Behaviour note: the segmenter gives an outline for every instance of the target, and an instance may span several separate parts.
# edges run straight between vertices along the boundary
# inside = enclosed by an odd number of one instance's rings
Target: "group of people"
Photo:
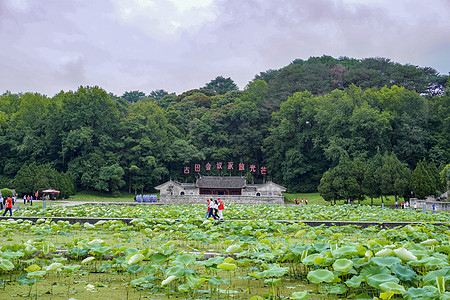
[[[209,199],[207,199],[207,210],[205,216],[205,218],[213,218],[216,220],[223,220],[223,215],[224,205],[223,201],[218,198],[217,200]]]
[[[309,199],[305,198],[306,199],[300,198],[300,202],[296,197],[295,199],[295,203],[298,205],[303,205],[304,202],[306,206],[307,204],[308,206],[308,200]]]
[[[34,205],[33,204],[34,197],[31,195],[24,195],[23,198],[23,204],[26,205],[26,203],[30,203],[30,206]]]
[[[401,203],[401,209],[406,209],[410,207],[410,205],[408,201],[404,202],[403,200]],[[398,209],[399,208],[398,201],[395,201],[394,204],[396,209]],[[416,204],[414,208],[417,209],[417,205]]]

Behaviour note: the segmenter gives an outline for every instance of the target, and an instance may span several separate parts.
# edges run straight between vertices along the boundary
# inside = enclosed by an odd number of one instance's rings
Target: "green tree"
[[[328,169],[323,175],[320,181],[320,183],[318,187],[318,191],[320,195],[325,201],[330,202],[334,201],[334,205],[335,204],[338,197],[335,189],[333,186],[333,176],[332,172]]]
[[[203,87],[203,89],[208,89],[215,92],[219,94],[224,94],[231,91],[238,90],[238,86],[235,83],[230,77],[226,78],[222,76],[217,76],[216,78],[212,80]]]
[[[137,90],[135,91],[129,91],[125,92],[122,96],[127,102],[134,103],[139,101],[146,97],[145,93]]]

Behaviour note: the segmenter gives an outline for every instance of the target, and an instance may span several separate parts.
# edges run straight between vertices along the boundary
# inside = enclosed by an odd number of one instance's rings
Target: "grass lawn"
[[[308,200],[308,205],[313,204],[318,205],[322,205],[326,206],[328,205],[332,205],[332,203],[326,201],[321,197],[319,193],[294,193],[296,194],[282,193],[286,198],[285,204],[295,204],[294,198],[296,198],[300,201],[301,198],[305,199],[306,197]],[[395,198],[391,195],[383,198],[385,206],[394,206]],[[373,198],[373,206],[381,206],[382,203],[381,198]],[[360,203],[363,205],[371,205],[371,198],[367,198]],[[336,202],[338,205],[345,204],[345,200],[341,200]],[[398,198],[399,207],[404,198]],[[356,203],[359,204],[358,200]]]
[[[82,201],[91,202],[89,201],[96,202],[104,201],[127,202],[134,202],[134,194],[123,193],[123,192],[117,197],[107,193],[92,191],[81,191],[73,195],[68,199],[65,200],[72,201]]]

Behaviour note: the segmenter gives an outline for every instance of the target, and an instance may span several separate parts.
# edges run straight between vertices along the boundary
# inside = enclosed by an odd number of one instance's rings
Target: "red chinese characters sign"
[[[225,169],[225,168],[230,171],[248,172],[263,175],[267,175],[267,169],[264,165],[259,167],[255,164],[251,164],[247,165],[244,163],[238,163],[235,169],[235,163],[229,161],[227,162],[215,162],[215,170],[221,171]],[[190,166],[185,166],[183,170],[184,174],[191,174],[191,166],[194,172],[199,173],[203,171],[209,171],[207,172],[213,171],[213,166],[209,161],[205,165],[199,164],[201,163],[196,163]]]

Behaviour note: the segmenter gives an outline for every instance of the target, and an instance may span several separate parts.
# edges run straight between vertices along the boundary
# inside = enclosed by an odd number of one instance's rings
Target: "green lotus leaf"
[[[398,257],[387,256],[384,256],[380,257],[373,257],[369,260],[376,265],[381,266],[391,266],[395,264],[401,263],[401,259],[397,258]]]
[[[406,249],[402,247],[393,250],[396,255],[404,262],[413,261],[417,260],[417,257],[412,254],[411,252]]]
[[[128,265],[127,272],[127,273],[131,274],[135,274],[141,272],[143,270],[143,266],[138,265],[134,264],[133,264],[129,266]]]
[[[43,276],[47,273],[44,271],[34,271],[32,272],[28,272],[27,274],[27,278],[31,279],[35,279],[45,277]]]
[[[209,260],[201,261],[197,261],[196,264],[199,265],[211,266],[220,264],[220,263],[224,262],[224,258],[221,256],[216,256],[214,257],[207,259]]]
[[[423,265],[428,269],[434,270],[436,269],[440,269],[449,266],[449,264],[445,261],[441,259],[433,257],[432,257]]]
[[[14,269],[14,264],[10,261],[6,259],[0,259],[0,268],[5,271],[8,271]]]
[[[380,284],[386,283],[389,282],[398,283],[399,281],[399,279],[398,278],[388,274],[378,274],[368,277],[366,280],[367,284],[378,289],[380,288]]]
[[[438,289],[436,287],[427,285],[429,286],[425,286],[422,288],[409,288],[406,292],[402,294],[402,297],[408,300],[417,299],[438,299],[439,297]]]
[[[358,251],[355,246],[345,246],[341,247],[332,252],[333,256],[336,258],[346,257],[350,257],[358,253]]]
[[[96,257],[91,256],[86,258],[80,263],[85,264],[86,264],[96,259],[94,258]]]
[[[410,268],[404,266],[400,264],[398,264],[391,266],[391,268],[390,268],[395,275],[402,281],[408,282],[406,281],[412,281],[416,280],[417,276],[418,276],[416,272]]]
[[[423,276],[422,280],[425,286],[426,285],[434,285],[436,282],[436,277],[445,277],[449,279],[450,279],[450,269],[448,268],[444,269],[441,269],[429,272],[425,275]]]
[[[183,276],[184,276],[184,267],[180,265],[176,265],[171,267],[166,271],[166,276],[168,276],[168,277],[172,275],[177,276],[175,277],[179,278]]]
[[[33,272],[40,271],[41,269],[41,267],[35,264],[34,264],[32,265],[31,265],[26,268],[23,269],[28,272]]]
[[[369,265],[365,267],[360,271],[360,275],[366,278],[373,275],[384,274],[389,274],[392,272],[386,267],[384,267],[372,265]]]
[[[65,273],[73,273],[78,270],[79,270],[81,266],[79,265],[67,265],[69,266],[64,266],[60,269]]]
[[[259,259],[263,259],[268,261],[273,260],[275,256],[271,253],[263,253],[259,255],[258,256]]]
[[[324,282],[330,283],[334,281],[335,277],[335,276],[331,271],[324,269],[317,269],[319,270],[310,271],[308,272],[307,279],[311,282],[317,284]]]
[[[353,266],[354,265],[353,261],[352,261],[348,259],[337,259],[333,264],[333,269],[336,271],[342,272],[344,273],[349,271]]]
[[[62,267],[64,265],[61,263],[55,262],[51,264],[44,269],[47,271],[55,271]]]
[[[171,275],[161,282],[161,286],[162,286],[166,285],[170,283],[178,277],[174,275]]]
[[[226,257],[224,260],[225,263],[235,263],[236,262],[234,258],[232,257]]]
[[[430,246],[437,245],[440,243],[435,239],[428,239],[420,243],[421,246]]]
[[[315,243],[312,245],[314,249],[318,252],[321,252],[326,250],[330,250],[330,243]]]
[[[346,293],[347,289],[347,287],[343,284],[337,284],[333,286],[327,291],[329,294],[333,294],[337,295]]]
[[[393,292],[396,294],[402,294],[406,292],[405,288],[397,283],[391,282],[387,282],[380,284],[379,287],[382,291],[387,292]]]
[[[308,266],[314,264],[314,261],[315,257],[320,256],[320,254],[316,253],[309,255],[305,257],[302,261],[303,264]]]
[[[196,261],[196,258],[191,254],[186,253],[177,257],[173,262],[175,264],[181,264],[185,266],[187,266],[192,263]]]
[[[327,261],[328,257],[326,256],[322,257],[324,256],[319,255],[319,256],[314,257],[313,263],[317,265],[321,265]]]
[[[37,279],[33,278],[34,279],[27,278],[27,274],[25,274],[23,275],[16,280],[18,281],[20,285],[27,284],[28,286],[32,286],[35,282],[36,284]]]
[[[237,268],[236,264],[223,262],[224,263],[219,264],[217,268],[222,269],[227,271],[231,271],[237,269]]]
[[[386,248],[384,249],[383,249],[375,253],[376,258],[377,257],[386,256],[391,256],[395,255],[394,251],[392,249]]]
[[[356,295],[354,299],[363,300],[373,300],[373,297],[368,295],[367,293],[363,293]]]
[[[166,261],[167,260],[167,256],[163,254],[159,253],[153,253],[150,257],[149,259],[153,262],[157,263],[161,263]]]
[[[144,259],[146,257],[143,254],[139,253],[137,253],[130,257],[127,263],[129,264],[127,265],[133,265],[138,263]]]
[[[226,249],[225,253],[227,253],[232,254],[241,250],[242,250],[241,246],[239,245],[233,244],[235,245],[231,245]]]
[[[258,273],[259,277],[264,278],[282,277],[284,275],[289,271],[289,269],[288,267],[284,267],[270,266],[269,269],[263,271]]]
[[[345,284],[349,287],[356,289],[360,287],[363,278],[360,274],[360,276],[354,276],[346,281],[345,280]]]
[[[309,299],[310,296],[308,292],[306,291],[302,291],[304,292],[296,292],[292,293],[291,298],[291,299],[296,300],[305,300]],[[261,300],[265,299],[261,297]],[[251,300],[253,298],[249,299]]]
[[[104,240],[100,239],[95,239],[91,240],[89,243],[88,241],[88,245],[102,245],[106,242]]]
[[[413,261],[408,261],[407,264],[409,264],[409,265],[417,267],[418,266],[424,266],[427,262],[431,260],[431,257],[425,257],[419,260]]]
[[[25,254],[23,252],[19,251],[12,252],[8,251],[6,251],[1,254],[1,258],[10,260],[12,259],[16,259],[21,257]],[[37,250],[33,246],[33,249],[35,249],[33,252]]]

